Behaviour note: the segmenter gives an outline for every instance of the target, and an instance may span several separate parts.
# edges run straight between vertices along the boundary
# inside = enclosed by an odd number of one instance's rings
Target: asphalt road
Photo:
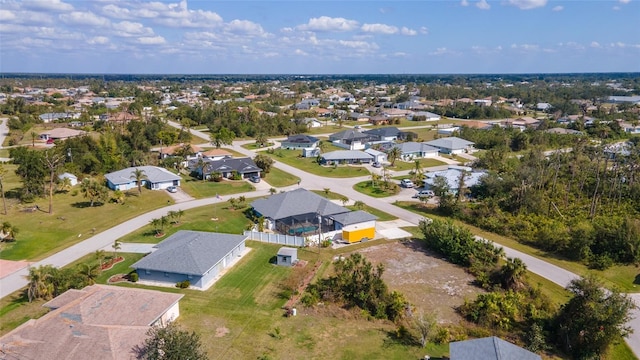
[[[58,267],[64,266],[86,255],[108,246],[118,239],[148,224],[151,219],[157,218],[171,210],[186,210],[227,200],[223,199],[209,198],[184,202],[146,213],[87,239],[34,264],[36,266],[48,264]],[[327,188],[344,195],[354,201],[360,200],[373,207],[416,225],[421,221],[423,217],[395,206],[389,202],[394,200],[373,198],[358,192],[352,188],[355,183],[365,180],[368,176],[356,178],[334,179],[323,178],[303,171],[283,163],[275,161],[274,166],[300,178],[301,182],[299,186],[311,190],[319,190]],[[507,256],[521,258],[527,266],[528,270],[541,276],[565,288],[572,279],[579,277],[575,274],[539,259],[510,248],[502,246]],[[29,269],[24,269],[0,279],[0,297],[3,297],[27,285],[26,276]],[[635,331],[626,340],[635,355],[640,357],[640,312],[637,308],[633,313],[635,318],[629,324]],[[267,195],[269,191],[262,190],[241,194],[234,194],[238,196],[253,197]],[[253,157],[255,153],[241,147],[237,141],[232,147],[237,152]],[[193,134],[208,141],[208,134],[199,131],[191,130]],[[640,294],[632,294],[635,303],[640,305]],[[293,189],[299,187],[295,185],[281,190]],[[180,126],[174,122],[173,126]]]

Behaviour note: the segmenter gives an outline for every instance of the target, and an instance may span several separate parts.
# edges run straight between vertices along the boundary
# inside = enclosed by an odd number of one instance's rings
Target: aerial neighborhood
[[[565,75],[292,76],[284,75],[227,76],[77,75],[66,77],[7,74],[0,80],[0,213],[0,359],[158,359],[174,351],[195,359],[367,358],[532,359],[631,359],[640,354],[640,328],[631,319],[640,315],[636,305],[640,236],[640,78],[636,73]]]

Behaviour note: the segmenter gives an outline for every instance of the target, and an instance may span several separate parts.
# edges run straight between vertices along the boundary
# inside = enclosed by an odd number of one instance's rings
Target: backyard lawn
[[[415,161],[405,161],[397,160],[393,167],[389,166],[386,167],[390,170],[396,171],[413,170],[415,169]],[[425,158],[421,159],[417,159],[420,161],[420,167],[423,168],[438,166],[447,165],[447,164],[439,160],[430,158]],[[469,161],[466,158],[465,161]]]
[[[195,198],[201,198],[214,197],[217,195],[226,195],[254,191],[255,189],[251,184],[243,180],[224,180],[220,182],[205,181],[191,177],[186,177],[181,182],[181,188],[190,195]]]
[[[119,204],[108,202],[102,205],[90,207],[88,201],[78,192],[77,187],[67,193],[59,193],[54,195],[53,202],[53,214],[47,214],[48,200],[41,198],[32,204],[23,205],[15,201],[8,201],[9,213],[7,217],[3,217],[19,230],[17,241],[5,244],[0,254],[0,258],[10,260],[20,260],[37,261],[74,244],[84,240],[93,235],[146,212],[165,206],[171,199],[166,191],[154,191],[143,189],[142,194],[138,194],[137,190],[131,190],[126,192],[124,204]],[[11,193],[13,189],[20,185],[10,179],[6,189]],[[30,210],[37,204],[40,210]]]
[[[369,174],[369,171],[364,166],[352,165],[326,166],[322,166],[318,164],[315,157],[305,158],[299,156],[301,151],[295,150],[290,150],[276,149],[273,153],[265,152],[263,153],[276,160],[295,167],[301,170],[320,176],[332,178],[343,178],[365,176]]]
[[[267,182],[274,187],[284,187],[296,184],[300,181],[300,178],[292,175],[279,169],[272,166],[268,174],[263,174],[263,179]]]
[[[362,182],[361,182],[354,185],[353,188],[357,191],[366,195],[378,198],[381,198],[395,195],[398,193],[395,191],[390,191],[382,188],[380,184],[374,187],[371,180],[367,180]],[[378,183],[382,183],[381,179]]]

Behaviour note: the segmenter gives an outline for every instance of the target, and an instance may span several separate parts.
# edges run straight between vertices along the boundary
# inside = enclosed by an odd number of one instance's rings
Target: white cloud
[[[307,24],[300,25],[297,27],[299,30],[320,31],[324,31],[328,32],[335,31],[351,31],[357,29],[358,25],[358,21],[341,18],[335,18],[324,16],[317,18],[311,18]]]
[[[153,37],[141,37],[136,39],[136,43],[143,45],[158,45],[165,44],[166,40],[161,36],[155,36]]]
[[[18,19],[17,18],[16,15],[14,12],[8,10],[0,9],[0,21],[5,22]]]
[[[469,4],[468,0],[462,0],[460,4],[461,6],[465,7],[469,6]]]
[[[65,3],[59,0],[31,0],[29,1],[24,1],[20,4],[25,8],[37,10],[53,11],[58,12],[65,12],[73,10],[75,8],[71,4]]]
[[[363,24],[361,28],[362,31],[372,33],[385,34],[389,35],[398,33],[398,28],[394,26],[387,25],[385,24],[376,23],[374,24]]]
[[[489,10],[491,6],[490,6],[486,0],[481,0],[476,3],[476,7],[483,10]]]
[[[508,4],[517,7],[522,10],[528,10],[540,7],[544,7],[547,3],[547,0],[508,0]]]
[[[62,14],[58,16],[64,23],[72,25],[82,25],[100,27],[104,27],[109,25],[110,21],[106,18],[98,16],[91,12],[78,11],[74,11],[67,14]]]
[[[612,9],[616,11],[620,10],[620,7],[618,6],[614,6]]]
[[[421,34],[426,35],[430,32],[429,31],[428,28],[423,26],[424,27],[421,27],[419,31],[420,31]]]
[[[402,35],[410,36],[414,36],[417,35],[417,31],[412,29],[410,29],[406,27],[402,27],[400,31]]]
[[[226,25],[226,30],[233,33],[239,33],[247,35],[256,36],[263,36],[267,35],[263,28],[259,24],[246,20],[233,20]]]
[[[537,51],[540,49],[539,45],[533,44],[512,44],[511,47],[513,49],[518,49],[524,51]]]
[[[444,55],[450,53],[450,49],[449,51],[446,47],[440,47],[442,48],[437,48],[436,51],[428,53],[430,54],[428,55]]]
[[[136,22],[125,21],[121,21],[121,22],[113,24],[114,33],[118,36],[124,37],[143,36],[150,36],[154,34],[153,30],[151,28],[147,27],[140,23]]]
[[[306,52],[300,49],[295,49],[294,54],[297,55],[303,56],[307,56],[310,55]]]
[[[631,0],[619,0],[619,3],[623,4],[627,4],[631,2]]]
[[[557,12],[561,11],[565,8],[563,6],[559,5],[554,7],[553,6],[552,11]]]
[[[375,43],[371,43],[363,41],[340,40],[339,39],[338,43],[343,46],[349,48],[353,49],[357,51],[367,51],[376,50],[380,47]]]
[[[87,39],[87,43],[93,45],[103,45],[109,43],[109,38],[108,38],[104,36],[97,36],[89,39]]]
[[[595,48],[600,48],[601,46],[598,42],[594,41],[593,40],[590,44],[590,47]]]

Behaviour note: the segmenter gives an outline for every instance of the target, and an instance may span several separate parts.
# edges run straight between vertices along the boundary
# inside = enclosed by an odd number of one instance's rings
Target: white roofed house
[[[365,164],[369,163],[374,162],[374,157],[371,155],[363,151],[353,150],[339,150],[321,154],[320,162],[325,165],[342,164]]]
[[[427,158],[433,158],[438,155],[439,149],[433,146],[429,145],[425,143],[411,142],[405,142],[394,145],[394,147],[400,149],[401,153],[400,158],[404,161],[410,161],[414,159]]]
[[[107,185],[110,189],[123,191],[131,189],[137,188],[137,183],[135,179],[132,175],[136,169],[142,170],[146,178],[142,181],[142,185],[152,190],[158,190],[165,189],[171,186],[180,186],[181,177],[163,168],[152,166],[139,166],[137,167],[131,167],[110,173],[105,174]]]
[[[470,152],[474,150],[473,145],[475,144],[470,141],[456,137],[447,137],[425,142],[425,144],[432,146],[438,149],[440,153],[449,154],[457,154]]]

